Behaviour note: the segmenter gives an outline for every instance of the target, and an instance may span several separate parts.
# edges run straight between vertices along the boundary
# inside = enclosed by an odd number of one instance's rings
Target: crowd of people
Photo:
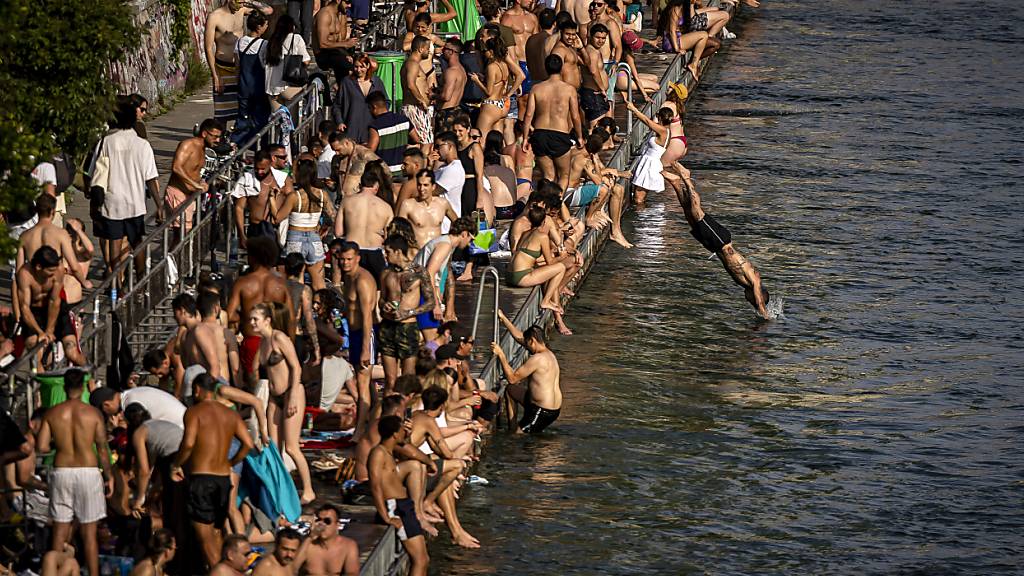
[[[108,276],[144,240],[147,195],[156,203],[158,221],[211,186],[202,177],[206,149],[246,141],[309,80],[292,77],[314,59],[332,88],[331,114],[301,151],[273,142],[256,150],[249,167],[230,187],[230,220],[247,263],[237,278],[206,275],[171,302],[177,328],[167,342],[149,350],[127,382],[97,382],[97,375],[74,367],[63,372],[62,394],[20,429],[3,414],[3,484],[25,490],[15,498],[0,498],[0,515],[28,517],[49,551],[40,559],[42,576],[77,573],[80,560],[91,574],[100,574],[100,553],[135,558],[132,574],[357,574],[358,545],[340,533],[345,520],[324,490],[341,491],[336,481],[315,482],[317,471],[338,469],[348,497],[364,496],[382,523],[393,525],[411,560],[411,574],[427,574],[427,540],[444,523],[454,543],[472,549],[481,545],[459,522],[455,504],[482,435],[494,425],[501,395],[470,375],[468,358],[475,344],[458,325],[455,283],[470,282],[496,249],[507,250],[506,285],[542,288],[541,308],[551,311],[560,333],[570,335],[561,304],[583,263],[577,249],[588,230],[610,227],[609,239],[630,249],[620,224],[630,186],[638,204],[672,187],[696,239],[719,258],[759,314],[768,318],[769,295],[754,267],[732,246],[730,232],[704,211],[690,173],[680,162],[689,146],[682,127],[687,88],[673,82],[665,105],[649,118],[627,96],[631,88],[646,102],[659,83],[635,66],[634,54],[645,50],[694,51],[687,68],[696,79],[700,61],[719,47],[730,13],[687,0],[671,0],[657,7],[654,40],[639,37],[640,26],[616,0],[572,0],[553,6],[517,0],[504,10],[493,0],[480,0],[481,25],[474,38],[438,35],[433,28],[456,13],[447,0],[444,11],[430,12],[426,3],[406,3],[405,54],[390,90],[380,79],[381,63],[354,50],[369,14],[346,0],[325,0],[315,12],[296,0],[268,32],[269,6],[232,0],[209,16],[205,49],[213,77],[215,114],[177,147],[168,186],[160,192],[154,156],[141,125],[148,105],[142,97],[121,98],[110,133],[97,146],[102,182],[93,181],[93,225]],[[20,227],[13,309],[25,331],[23,346],[55,344],[40,362],[84,366],[73,307],[92,286],[88,277],[95,247],[78,219],[59,221],[57,195],[44,188],[30,224]],[[499,392],[521,407],[518,430],[542,432],[558,418],[562,403],[559,365],[539,325],[521,331],[501,312],[500,322],[529,358],[514,368],[496,342],[491,347],[508,387]],[[612,169],[601,158],[622,139],[613,114],[615,105],[627,107],[651,132],[630,171]],[[302,450],[313,429],[351,432],[351,458]],[[507,229],[497,243],[480,243],[481,231]],[[188,212],[173,228],[179,236],[194,223]],[[253,568],[258,545],[273,548]]]

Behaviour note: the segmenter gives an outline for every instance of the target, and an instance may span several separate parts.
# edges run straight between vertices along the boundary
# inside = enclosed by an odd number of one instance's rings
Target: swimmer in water
[[[749,261],[737,250],[733,247],[731,232],[702,210],[700,198],[687,170],[677,162],[673,165],[681,177],[680,182],[672,182],[693,236],[708,250],[717,256],[736,284],[744,288],[746,298],[760,316],[766,319],[774,319],[775,315],[768,311],[770,297],[768,290],[763,287],[759,273]]]

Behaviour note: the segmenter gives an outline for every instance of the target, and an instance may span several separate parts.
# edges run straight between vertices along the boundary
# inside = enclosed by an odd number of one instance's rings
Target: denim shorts
[[[306,265],[312,265],[321,262],[325,260],[325,253],[323,243],[318,233],[314,231],[305,231],[289,230],[285,244],[284,255],[295,253],[303,255]]]

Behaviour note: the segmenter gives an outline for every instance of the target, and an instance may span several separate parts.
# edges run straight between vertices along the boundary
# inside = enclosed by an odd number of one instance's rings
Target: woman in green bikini
[[[527,218],[531,225],[531,229],[525,232],[520,239],[507,269],[507,281],[510,287],[530,287],[544,284],[543,296],[540,305],[540,309],[549,309],[554,313],[560,333],[568,335],[572,333],[564,323],[562,317],[564,311],[560,304],[560,290],[567,268],[565,263],[575,257],[569,253],[554,258],[549,235],[541,229],[546,219],[546,213],[543,207],[535,204],[528,209]],[[545,264],[537,265],[542,257]]]

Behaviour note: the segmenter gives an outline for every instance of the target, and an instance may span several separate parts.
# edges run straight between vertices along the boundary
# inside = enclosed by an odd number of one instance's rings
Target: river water
[[[758,14],[748,9],[733,27],[740,35],[720,56],[690,104],[686,128],[693,149],[687,158],[708,211],[732,231],[736,247],[753,260],[772,294],[785,296],[785,319],[768,324],[757,319],[721,266],[691,238],[675,199],[661,194],[630,221],[631,252],[609,245],[566,318],[577,334],[551,343],[561,361],[565,402],[560,420],[546,434],[526,438],[497,434],[477,471],[493,484],[466,490],[459,508],[463,523],[486,547],[478,552],[432,544],[435,574],[1024,574],[1024,272],[1024,203],[1021,190],[1024,104],[1024,7],[1015,0],[976,3],[924,0],[872,3],[838,0],[767,2]]]

